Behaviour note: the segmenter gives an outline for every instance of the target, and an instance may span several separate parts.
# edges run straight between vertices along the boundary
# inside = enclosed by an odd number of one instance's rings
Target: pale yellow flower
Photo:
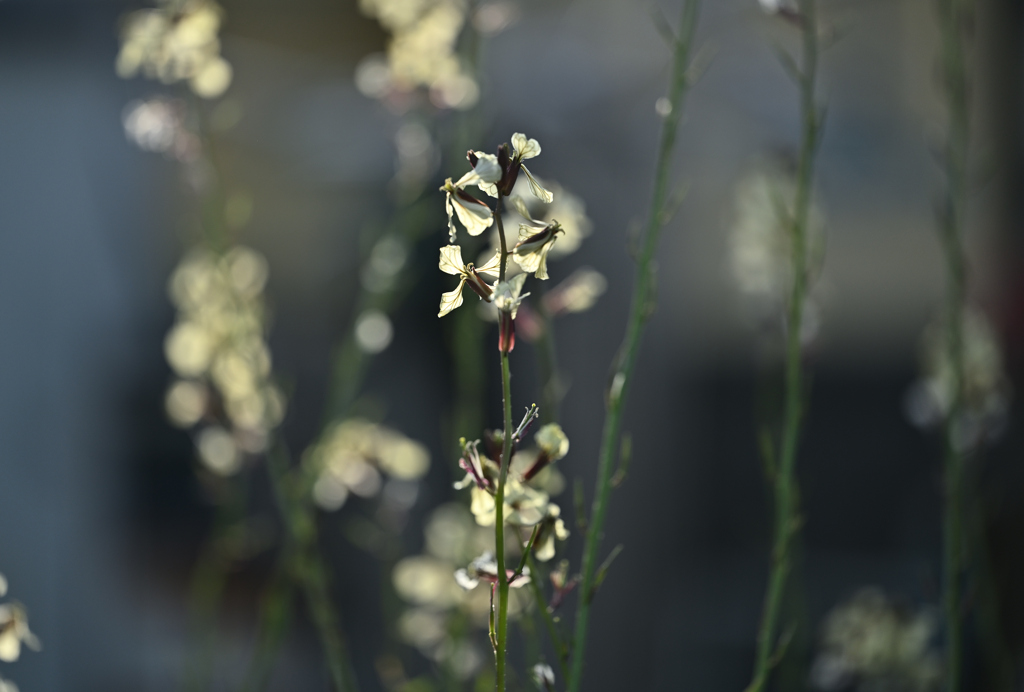
[[[481,278],[480,274],[485,273],[494,275],[498,273],[500,262],[500,254],[496,252],[492,259],[480,267],[476,267],[471,263],[467,264],[463,262],[460,247],[456,245],[447,245],[440,248],[439,268],[446,273],[461,277],[458,286],[452,291],[442,294],[438,317],[442,317],[463,304],[462,292],[468,282],[471,289],[483,300],[490,301],[494,290]]]
[[[554,198],[553,193],[542,186],[534,177],[525,165],[520,162],[524,160],[534,158],[541,153],[541,147],[536,139],[528,139],[523,133],[515,133],[512,135],[513,157],[514,161],[520,165],[522,171],[526,174],[532,193],[539,199],[546,203],[551,203]]]
[[[537,227],[526,224],[520,224],[519,231],[519,239],[511,254],[514,260],[524,272],[533,272],[537,279],[545,280],[549,278],[546,265],[547,257],[562,230],[559,223],[555,222],[544,227]]]
[[[29,630],[26,611],[20,604],[14,603],[0,604],[0,661],[11,662],[18,660],[20,656],[22,643],[30,649],[38,651],[41,647],[40,640]]]
[[[475,236],[479,235],[493,224],[493,212],[487,204],[471,196],[453,183],[449,177],[440,189],[446,193],[445,205],[448,219],[450,242],[454,242],[456,237],[456,229],[453,216],[457,216],[470,235]]]

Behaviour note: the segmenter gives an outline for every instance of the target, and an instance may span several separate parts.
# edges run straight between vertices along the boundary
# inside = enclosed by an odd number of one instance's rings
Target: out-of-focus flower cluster
[[[333,511],[342,507],[351,495],[367,498],[376,496],[382,488],[384,474],[400,482],[416,481],[428,471],[430,460],[429,453],[425,446],[390,428],[362,419],[354,418],[338,423],[326,431],[317,443],[306,452],[305,465],[318,474],[313,487],[313,498],[317,505],[324,510]]]
[[[963,313],[963,377],[962,406],[957,420],[953,422],[954,443],[963,450],[998,436],[1004,429],[1011,396],[1011,386],[1004,370],[1003,357],[995,332],[983,312],[970,308]],[[922,338],[921,361],[921,377],[908,391],[906,402],[907,413],[913,423],[921,427],[938,425],[950,415],[955,386],[955,373],[949,354],[945,319],[938,319],[927,328]]]
[[[468,0],[360,0],[360,6],[363,13],[378,20],[391,35],[386,55],[375,54],[365,57],[356,70],[356,86],[368,97],[403,101],[402,96],[420,87],[428,88],[432,102],[439,108],[467,109],[475,105],[479,97],[479,86],[457,53],[459,38],[467,21],[470,9]],[[493,35],[507,26],[515,19],[515,7],[507,2],[490,2],[476,8],[472,22],[478,32]]]
[[[177,99],[156,97],[143,101],[134,101],[128,104],[124,110],[123,121],[126,137],[143,151],[162,153],[169,157],[184,163],[195,162],[201,156],[201,145],[198,137],[185,126],[185,107],[183,102]]]
[[[14,602],[0,603],[0,661],[11,663],[19,659],[23,645],[33,650],[40,651],[41,645],[38,639],[29,629],[26,610],[20,603]],[[18,686],[0,676],[0,692],[18,692]],[[0,597],[5,597],[8,585],[5,577],[0,573]]]
[[[232,80],[232,67],[220,54],[219,32],[223,14],[221,7],[211,0],[159,0],[157,7],[134,11],[125,17],[122,30],[121,47],[116,62],[117,74],[126,79],[141,73],[148,78],[157,79],[166,84],[187,81],[192,91],[202,98],[216,98],[225,92]]]
[[[777,318],[787,302],[794,277],[792,262],[792,227],[796,182],[780,163],[760,163],[749,170],[740,180],[735,194],[735,209],[729,244],[729,263],[735,285],[758,321]],[[805,232],[806,265],[803,269],[810,279],[819,268],[823,257],[825,240],[825,222],[821,211],[813,203],[809,211]],[[806,341],[815,335],[818,322],[812,283],[809,287],[802,338]]]
[[[489,555],[494,546],[494,531],[477,524],[468,510],[458,502],[439,506],[431,515],[425,525],[425,548],[423,554],[405,558],[397,563],[393,573],[393,582],[397,592],[410,605],[398,621],[399,632],[404,641],[420,650],[425,656],[442,664],[463,680],[471,676],[484,664],[485,657],[471,633],[486,630],[491,610],[490,589],[464,589],[456,580],[456,573],[475,562],[482,564],[478,556]],[[525,594],[515,590],[510,593],[509,608],[510,617],[517,617],[530,602]]]
[[[267,262],[257,251],[237,245],[221,255],[202,248],[195,250],[184,258],[172,275],[169,288],[171,298],[178,311],[176,323],[165,339],[165,355],[178,378],[166,394],[166,410],[171,421],[182,428],[198,428],[195,438],[201,462],[217,475],[231,475],[240,468],[245,454],[262,452],[266,447],[270,433],[283,419],[286,399],[271,380],[271,356],[265,340],[266,320],[263,293],[268,273]]]
[[[811,682],[815,689],[832,691],[881,692],[926,692],[939,689],[941,663],[932,646],[938,622],[930,609],[924,609],[914,612],[895,604],[877,589],[864,589],[847,602],[838,606],[827,615],[821,633],[819,652],[812,667]]]

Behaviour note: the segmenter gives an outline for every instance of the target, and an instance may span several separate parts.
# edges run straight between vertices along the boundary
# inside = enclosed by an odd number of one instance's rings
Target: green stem
[[[499,692],[504,692],[505,688],[508,600],[509,585],[506,570],[504,540],[504,492],[511,460],[512,426],[512,419],[510,385],[510,373],[508,353],[501,353],[502,385],[504,413],[504,437],[498,486],[495,496],[495,539],[498,580],[498,616],[496,630],[496,687]]]
[[[315,511],[306,498],[306,494],[293,493],[289,483],[290,465],[286,448],[281,440],[276,440],[266,458],[273,492],[288,533],[286,551],[291,551],[288,570],[297,588],[301,589],[306,598],[308,610],[320,637],[331,678],[337,692],[355,692],[358,687],[341,631],[334,603],[330,596],[326,570],[320,556],[317,537]]]
[[[762,619],[757,638],[757,650],[753,676],[747,692],[758,692],[764,689],[779,652],[775,651],[781,605],[792,563],[791,547],[799,529],[798,491],[795,468],[803,410],[803,388],[801,335],[807,284],[807,222],[810,204],[814,162],[819,138],[819,118],[815,95],[818,55],[816,0],[801,0],[803,48],[803,71],[799,78],[803,132],[791,230],[792,285],[789,298],[786,331],[785,396],[782,439],[774,481],[774,535],[769,578],[764,603]]]
[[[664,119],[654,181],[654,189],[641,251],[638,257],[633,296],[624,340],[618,356],[606,402],[606,413],[597,471],[597,487],[583,553],[582,574],[568,687],[569,692],[577,692],[581,689],[592,592],[598,560],[598,555],[611,489],[611,480],[619,447],[623,408],[637,357],[641,336],[652,307],[654,282],[653,271],[653,257],[665,218],[667,191],[673,152],[685,94],[688,86],[687,73],[690,51],[697,19],[699,0],[684,0],[679,35],[675,45],[669,100],[671,110]]]
[[[291,561],[290,557],[282,556],[277,567],[272,583],[263,595],[258,632],[257,648],[241,689],[244,692],[260,692],[265,689],[269,681],[275,659],[286,634],[292,614],[293,587],[287,571]]]
[[[527,558],[527,564],[530,570],[531,576],[529,584],[535,600],[536,606],[546,625],[552,644],[555,649],[561,671],[565,679],[569,678],[568,659],[568,650],[559,633],[558,628],[549,609],[543,592],[537,579],[537,570],[534,557],[530,554]]]
[[[958,692],[961,688],[962,662],[962,624],[961,601],[962,577],[965,568],[962,542],[963,524],[963,455],[955,439],[955,427],[963,408],[964,368],[963,339],[963,323],[966,300],[966,265],[962,241],[966,210],[969,142],[969,101],[964,30],[970,22],[971,3],[960,0],[941,0],[937,4],[942,30],[942,71],[946,89],[949,126],[944,158],[946,182],[943,216],[940,226],[940,235],[946,264],[947,278],[945,308],[946,349],[953,376],[950,407],[943,426],[943,461],[946,493],[943,523],[944,545],[944,570],[943,607],[946,624],[947,650],[945,658],[946,688],[949,692]]]

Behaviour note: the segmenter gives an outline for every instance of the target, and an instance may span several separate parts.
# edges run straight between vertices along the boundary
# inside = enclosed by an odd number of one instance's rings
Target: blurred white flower
[[[204,98],[216,98],[225,92],[232,79],[232,67],[220,56],[220,41],[218,36],[223,14],[221,7],[211,0],[186,0],[182,2],[162,0],[157,7],[133,12],[125,17],[121,39],[122,43],[116,62],[117,75],[127,79],[140,72],[148,78],[157,79],[167,84],[187,80],[192,91]]]
[[[854,690],[861,692],[888,690],[911,692],[928,692],[938,689],[941,678],[940,660],[931,646],[937,630],[937,621],[931,609],[922,609],[916,612],[900,607],[888,600],[880,590],[862,589],[847,602],[836,607],[828,614],[822,627],[819,650],[811,671],[811,685],[818,690]]]
[[[23,606],[17,603],[0,604],[0,661],[13,662],[19,659],[22,645],[37,651],[41,649],[41,645],[38,639],[29,629],[26,612]]]

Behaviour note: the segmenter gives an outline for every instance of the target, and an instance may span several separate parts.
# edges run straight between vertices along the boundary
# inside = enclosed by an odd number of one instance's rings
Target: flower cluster
[[[140,72],[147,77],[168,84],[187,80],[192,91],[202,98],[216,98],[225,92],[232,80],[232,67],[220,54],[220,41],[218,35],[223,13],[219,5],[211,0],[159,0],[158,7],[134,11],[126,17],[123,26],[121,47],[116,62],[117,75],[127,79]]]
[[[963,338],[962,348],[963,368],[963,385],[961,409],[957,420],[953,422],[954,441],[961,449],[967,449],[999,435],[1004,427],[1011,398],[1011,387],[1004,369],[1002,352],[991,324],[982,312],[969,307],[962,316]],[[940,318],[927,328],[922,339],[921,360],[921,377],[908,391],[906,403],[908,414],[912,422],[921,427],[931,427],[944,421],[951,413],[955,375],[953,365],[950,361],[945,320]]]
[[[520,451],[513,456],[505,487],[503,514],[505,523],[518,529],[521,537],[528,539],[536,527],[537,533],[533,548],[535,557],[542,562],[554,558],[556,550],[556,540],[565,541],[569,535],[558,505],[551,501],[551,495],[560,493],[564,486],[564,481],[551,464],[565,457],[569,449],[569,441],[559,425],[552,423],[541,427],[534,437],[536,448]],[[500,434],[494,434],[484,441],[485,452],[481,453],[481,441],[468,442],[462,439],[463,453],[458,465],[466,472],[466,477],[455,485],[459,489],[471,487],[471,511],[478,525],[489,527],[494,525],[496,518],[495,492],[500,471]]]
[[[20,603],[14,602],[0,604],[0,661],[11,663],[19,659],[23,645],[37,652],[41,647],[39,640],[29,629],[26,610]],[[18,688],[11,682],[0,676],[0,692],[18,692]],[[0,597],[6,596],[8,585],[4,576],[0,573]]]
[[[444,316],[462,304],[462,290],[467,284],[484,302],[493,303],[498,309],[503,332],[499,347],[504,352],[510,351],[514,345],[513,323],[519,307],[526,295],[522,291],[526,276],[522,273],[504,282],[489,284],[480,275],[500,276],[503,259],[500,249],[479,267],[463,261],[461,248],[454,244],[457,237],[456,218],[471,236],[478,236],[494,224],[494,210],[485,202],[469,194],[464,188],[474,185],[487,195],[497,198],[510,196],[522,170],[533,194],[546,203],[552,202],[554,196],[530,172],[522,162],[540,155],[541,148],[538,142],[516,132],[512,137],[512,147],[501,145],[495,155],[471,150],[467,156],[473,168],[454,183],[449,177],[441,189],[446,195],[445,203],[448,220],[450,245],[441,248],[439,266],[442,271],[460,277],[460,283],[453,291],[443,294],[438,317]],[[518,243],[507,253],[523,272],[533,273],[537,279],[547,279],[546,257],[563,231],[558,221],[543,225],[530,219],[531,223],[520,224]]]
[[[433,104],[443,108],[468,109],[477,103],[480,88],[468,73],[456,53],[456,44],[466,21],[468,6],[467,0],[360,0],[360,7],[364,14],[376,18],[391,35],[385,59],[378,55],[367,56],[357,69],[356,82],[362,93],[374,98],[385,98],[409,92],[419,87],[428,87]]]
[[[206,467],[220,475],[231,475],[240,468],[244,453],[259,453],[265,449],[269,434],[282,420],[285,408],[285,396],[271,383],[271,356],[265,340],[265,311],[262,294],[267,277],[267,263],[261,255],[246,247],[237,246],[222,254],[199,249],[187,255],[172,274],[169,291],[178,312],[176,323],[165,339],[165,355],[178,378],[166,394],[166,410],[171,421],[180,427],[190,429],[199,426],[196,438],[200,458]]]
[[[741,180],[736,191],[734,220],[731,230],[729,259],[735,284],[758,318],[774,318],[787,299],[795,272],[820,266],[824,252],[824,217],[816,207],[811,207],[805,231],[807,267],[793,268],[791,242],[796,182],[780,163],[767,163],[753,167]],[[805,312],[804,338],[812,337],[816,323],[813,298],[808,300]]]
[[[419,480],[429,468],[430,457],[426,447],[399,432],[363,419],[356,418],[343,421],[328,429],[317,444],[310,449],[304,462],[307,467],[316,470],[317,477],[313,487],[313,499],[319,507],[330,512],[339,509],[351,495],[367,498],[376,496],[382,487],[384,474],[400,482]]]
[[[405,558],[396,564],[392,577],[397,592],[410,606],[399,619],[399,632],[404,640],[421,651],[425,656],[446,666],[459,678],[464,679],[474,674],[484,662],[483,654],[474,645],[466,630],[467,623],[478,629],[486,629],[491,611],[489,590],[461,588],[454,574],[484,571],[487,565],[473,556],[489,555],[495,545],[493,532],[476,524],[471,514],[461,504],[451,503],[439,507],[432,513],[425,526],[425,550],[423,554]],[[510,601],[510,615],[517,617],[530,601],[526,596],[515,591]],[[526,584],[526,580],[519,580],[516,585]]]
[[[827,615],[821,634],[820,649],[811,671],[812,684],[818,690],[854,690],[861,692],[880,690],[896,690],[908,692],[925,692],[938,689],[940,681],[940,661],[931,644],[937,630],[937,620],[929,609],[912,612],[892,602],[877,589],[863,589],[848,602],[836,607]]]

